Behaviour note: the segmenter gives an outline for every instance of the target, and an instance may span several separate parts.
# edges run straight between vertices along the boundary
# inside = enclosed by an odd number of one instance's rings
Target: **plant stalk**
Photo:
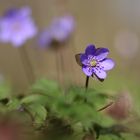
[[[86,76],[86,80],[85,87],[86,91],[88,89],[89,81],[89,76]]]

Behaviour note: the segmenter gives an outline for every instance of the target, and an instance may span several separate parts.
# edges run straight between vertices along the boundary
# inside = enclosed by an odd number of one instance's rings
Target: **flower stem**
[[[33,84],[33,83],[35,79],[34,73],[33,70],[29,57],[25,48],[23,47],[25,46],[23,46],[19,48],[19,51],[22,63],[23,63],[23,66],[24,68],[29,81],[29,84]]]
[[[86,91],[88,88],[89,80],[89,76],[86,76],[86,80],[85,87]]]

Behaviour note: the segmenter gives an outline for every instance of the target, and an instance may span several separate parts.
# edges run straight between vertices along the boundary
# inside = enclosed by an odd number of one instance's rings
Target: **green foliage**
[[[10,100],[7,104],[7,110],[9,111],[18,110],[16,109],[20,108],[21,103],[20,102],[18,99],[14,98]]]
[[[57,83],[56,82],[44,79],[42,79],[38,81],[32,86],[31,91],[31,92],[38,93],[42,93],[47,95],[52,94],[53,95],[55,93],[60,91],[60,89]]]
[[[49,80],[44,79],[36,82],[29,90],[29,94],[24,97],[20,98],[15,96],[11,96],[11,90],[4,85],[0,85],[0,113],[3,113],[15,111],[20,113],[24,113],[31,118],[31,121],[37,129],[41,130],[43,137],[53,140],[53,139],[57,140],[67,140],[71,139],[76,140],[81,140],[86,134],[90,134],[103,132],[99,138],[99,140],[105,139],[112,140],[116,140],[118,139],[117,135],[113,135],[113,132],[107,130],[110,130],[109,126],[113,125],[113,120],[97,110],[101,108],[106,105],[106,101],[108,98],[108,96],[97,91],[93,89],[86,90],[83,88],[73,86],[63,92],[57,83]],[[95,124],[99,124],[97,129],[95,129]],[[111,132],[111,136],[109,133]]]
[[[33,123],[36,123],[38,125],[42,124],[46,119],[47,115],[47,111],[46,111],[45,107],[39,104],[33,103],[35,104],[32,104],[26,105],[26,109],[29,111],[33,121],[35,122]]]
[[[42,96],[46,101],[47,102],[42,101],[44,104],[48,112],[48,116],[54,116],[59,119],[66,120],[67,120],[67,123],[71,125],[72,129],[76,132],[81,134],[80,137],[83,136],[83,130],[86,132],[93,130],[93,124],[96,123],[104,124],[105,121],[107,126],[107,122],[111,123],[110,122],[111,119],[110,119],[99,112],[97,110],[106,105],[106,101],[107,97],[106,95],[92,89],[88,89],[86,92],[84,88],[78,87],[71,87],[64,92],[63,92],[55,82],[51,82],[46,80],[40,80],[42,81],[38,81],[31,89],[31,92],[33,96],[27,100],[27,96],[26,99],[26,103],[30,101],[32,102],[34,99],[37,103],[38,102],[40,98],[34,98],[35,95]],[[105,118],[109,121],[106,122]],[[25,102],[25,99],[21,100]],[[63,129],[61,128],[57,128],[61,130]],[[56,126],[53,127],[56,128]]]
[[[46,103],[46,96],[35,94],[31,94],[33,95],[29,95],[23,98],[23,100],[22,98],[20,102],[23,104],[28,104],[37,103],[43,105],[47,104]]]
[[[105,105],[105,103],[107,96],[100,94],[96,91],[92,89],[85,91],[85,89],[76,87],[72,87],[68,89],[65,93],[61,91],[59,87],[55,82],[51,82],[46,80],[40,80],[42,81],[38,81],[31,89],[31,93],[36,95],[34,95],[30,96],[23,99],[22,102],[24,102],[28,103],[33,101],[33,100],[38,102],[40,98],[37,97],[41,96],[45,96],[44,97],[46,101],[46,105],[45,106],[48,110],[49,111],[49,115],[53,115],[58,117],[59,118],[63,118],[68,120],[72,122],[72,124],[80,122],[82,125],[83,129],[87,129],[86,130],[90,127],[92,127],[92,124],[95,122],[100,122],[101,116],[99,112],[97,112],[98,109],[104,105]]]

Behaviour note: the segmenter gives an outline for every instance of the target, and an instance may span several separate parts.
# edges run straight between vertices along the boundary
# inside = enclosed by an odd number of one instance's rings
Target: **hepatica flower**
[[[107,58],[107,56],[109,52],[110,51],[106,48],[98,48],[96,49],[94,45],[90,45],[86,48],[85,53],[81,54],[78,55],[80,63],[80,64],[82,67],[82,69],[85,74],[85,75],[89,76],[93,76],[95,75],[98,79],[102,81],[103,80],[107,77],[107,75],[106,71],[107,71],[111,70],[114,66],[115,65],[113,60],[109,58]]]
[[[75,26],[74,20],[72,16],[65,16],[63,17],[62,17],[54,19],[54,20],[51,25],[50,30],[51,28],[51,32],[53,39],[59,42],[62,42],[69,38],[69,37],[73,31],[74,30],[74,26]]]
[[[15,47],[19,47],[24,44],[27,40],[35,36],[37,32],[37,29],[33,20],[31,16],[31,9],[28,7],[24,7],[20,9],[11,9],[6,12],[1,18],[0,16],[0,41],[6,43],[13,43],[11,44]]]
[[[38,42],[39,46],[44,48],[45,47],[49,47],[51,44],[53,39],[52,38],[52,34],[51,36],[50,29],[48,28],[46,29],[42,32],[41,33],[39,36]]]
[[[65,16],[61,17],[58,17],[53,20],[51,24],[45,31],[40,34],[39,41],[39,45],[44,46],[42,47],[46,46],[50,46],[51,44],[51,43],[55,42],[59,43],[63,43],[68,40],[74,30],[75,24],[74,18],[71,16]]]

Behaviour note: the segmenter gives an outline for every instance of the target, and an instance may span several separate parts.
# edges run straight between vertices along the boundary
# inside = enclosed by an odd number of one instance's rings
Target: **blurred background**
[[[107,79],[102,83],[98,82],[100,81],[90,79],[90,85],[97,89],[111,92],[117,90],[130,90],[137,99],[140,88],[139,84],[140,80],[139,77],[140,65],[139,61],[140,43],[140,1],[138,0],[99,0],[38,0],[26,0],[22,1],[16,0],[1,0],[0,11],[1,17],[6,10],[12,7],[16,7],[19,8],[23,6],[30,6],[32,10],[32,15],[38,27],[39,32],[49,25],[54,18],[58,16],[62,16],[68,14],[73,15],[76,23],[75,31],[72,36],[68,42],[64,44],[62,49],[58,51],[47,50],[45,49],[40,49],[36,41],[37,37],[33,39],[28,40],[24,47],[24,51],[21,55],[19,49],[13,47],[9,44],[0,43],[0,80],[1,82],[5,80],[14,86],[16,90],[20,92],[24,91],[36,80],[42,78],[46,78],[56,80],[64,87],[73,84],[84,86],[85,76],[81,69],[77,64],[75,60],[75,54],[83,52],[88,44],[94,44],[98,47],[106,47],[110,49],[109,57],[113,58],[116,64],[115,68],[109,72]],[[23,63],[23,57],[26,57]]]

